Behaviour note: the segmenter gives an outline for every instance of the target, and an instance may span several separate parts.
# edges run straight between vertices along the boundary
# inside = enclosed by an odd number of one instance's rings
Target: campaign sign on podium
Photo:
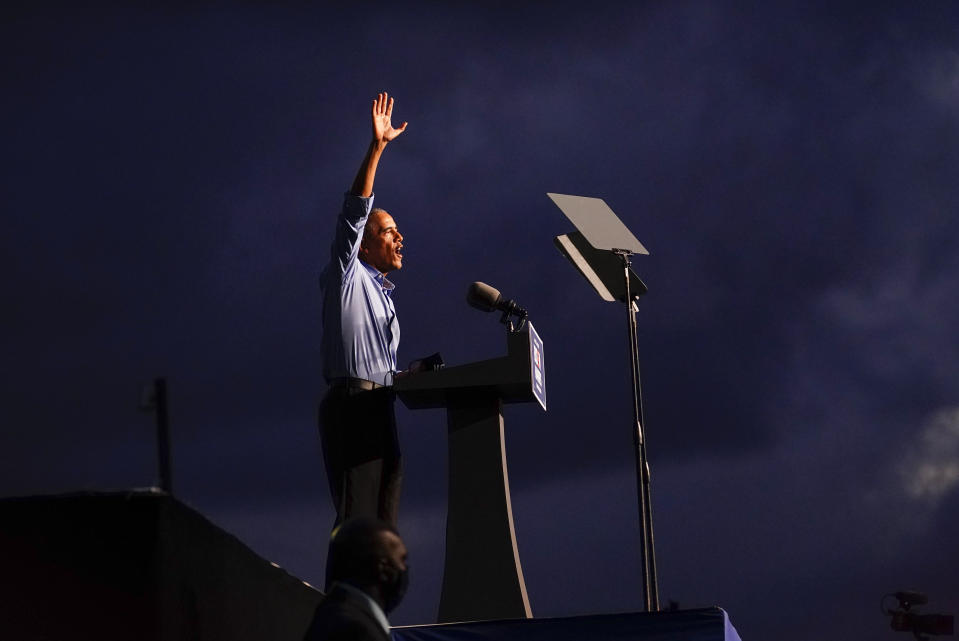
[[[529,335],[532,390],[535,397],[544,410],[546,410],[544,357],[543,350],[543,342],[536,332],[531,323],[527,323]]]

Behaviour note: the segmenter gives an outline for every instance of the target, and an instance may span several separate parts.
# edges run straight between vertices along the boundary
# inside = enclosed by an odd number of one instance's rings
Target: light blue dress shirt
[[[358,258],[360,242],[373,202],[373,196],[366,198],[347,193],[337,223],[329,262],[321,274],[320,282],[323,295],[323,337],[322,341],[323,375],[328,380],[346,377],[363,379],[390,386],[396,369],[396,355],[400,337],[400,331],[391,294],[395,286],[373,267]]]

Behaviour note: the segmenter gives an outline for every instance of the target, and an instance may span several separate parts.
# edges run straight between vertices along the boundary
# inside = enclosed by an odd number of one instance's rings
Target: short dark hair
[[[381,214],[385,214],[389,215],[387,211],[381,208],[374,207],[371,210],[364,228],[362,239],[364,240],[370,236],[375,235],[371,228],[371,224],[374,219],[374,215]]]
[[[373,582],[377,580],[379,559],[386,554],[381,536],[385,531],[399,536],[397,530],[390,524],[384,521],[367,517],[359,517],[350,520],[336,527],[332,532],[328,555],[326,576],[328,584],[336,581],[351,580],[362,582]]]

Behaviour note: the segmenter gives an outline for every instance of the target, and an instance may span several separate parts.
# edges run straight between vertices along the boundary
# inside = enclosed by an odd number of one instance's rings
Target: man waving
[[[378,164],[387,145],[405,131],[407,123],[393,128],[391,120],[394,101],[385,92],[378,95],[372,106],[372,139],[337,220],[330,259],[321,276],[323,299],[323,374],[330,387],[320,405],[320,431],[327,476],[336,512],[336,525],[354,516],[374,517],[396,525],[402,473],[391,386],[396,370],[396,356],[400,332],[392,297],[394,286],[385,275],[402,267],[403,236],[386,210],[372,208],[374,180]]]

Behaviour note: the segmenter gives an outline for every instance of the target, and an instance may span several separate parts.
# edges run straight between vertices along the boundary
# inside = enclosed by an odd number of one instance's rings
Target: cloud
[[[917,439],[908,446],[903,461],[898,468],[906,494],[923,504],[934,506],[959,485],[959,407],[950,407],[935,412],[924,424]]]
[[[919,68],[918,74],[923,88],[931,101],[940,106],[953,118],[957,117],[956,109],[959,104],[959,50],[940,50],[926,56],[917,64]]]

